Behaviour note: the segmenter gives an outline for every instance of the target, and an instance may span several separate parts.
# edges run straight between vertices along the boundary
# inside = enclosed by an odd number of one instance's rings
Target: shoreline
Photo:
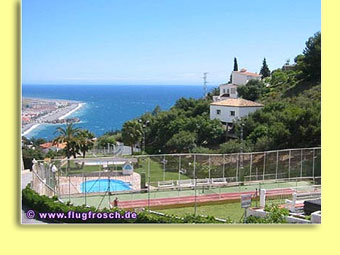
[[[55,111],[42,116],[33,123],[30,123],[26,125],[21,127],[21,136],[25,136],[32,132],[32,131],[38,127],[43,124],[51,124],[47,122],[49,121],[58,120],[62,120],[67,118],[69,116],[77,111],[82,107],[86,104],[85,103],[77,101],[66,100],[54,99],[34,98],[34,101],[35,100],[47,101],[54,102],[67,102],[72,104],[62,109],[59,109]],[[27,99],[33,99],[32,97]]]
[[[68,116],[77,111],[84,105],[86,104],[84,103],[79,103],[76,108],[73,109],[69,111],[69,112],[62,116],[57,119],[61,120],[64,119]]]
[[[38,124],[35,124],[26,130],[20,135],[23,136],[24,136],[28,134],[39,126],[40,126],[40,123],[36,123]]]

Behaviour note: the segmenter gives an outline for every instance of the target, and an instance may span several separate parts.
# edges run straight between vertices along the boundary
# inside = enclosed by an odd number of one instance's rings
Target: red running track
[[[148,207],[148,205],[151,207],[163,206],[172,205],[182,205],[195,203],[195,196],[180,196],[182,197],[160,198],[154,199],[150,199],[149,204],[147,199],[139,200],[119,201],[118,207],[123,208],[137,208]],[[248,194],[254,194],[255,196],[255,191],[247,191],[243,192],[236,192],[228,193],[214,194],[200,195],[196,197],[196,203],[204,203],[217,201],[238,200],[240,199],[241,195]],[[294,191],[288,187],[284,189],[278,189],[266,190],[266,196],[269,197],[284,195],[291,195]],[[113,206],[113,203],[110,204]]]

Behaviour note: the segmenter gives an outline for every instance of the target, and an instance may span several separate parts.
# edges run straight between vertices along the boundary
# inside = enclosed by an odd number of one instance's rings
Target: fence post
[[[225,154],[223,154],[223,170],[222,177],[225,178]],[[210,155],[209,158],[210,160]],[[210,178],[210,177],[209,176],[209,178]]]
[[[276,182],[278,178],[278,167],[279,155],[279,151],[277,151],[276,164]]]
[[[70,193],[71,188],[71,184],[70,175],[68,176],[69,178],[68,179],[69,183],[68,187],[69,185],[69,193],[68,191],[69,197],[69,202],[71,202],[70,198],[71,194],[70,196],[71,191]]]
[[[150,211],[150,182],[151,178],[150,173],[150,162],[151,164],[150,160],[151,161],[150,157],[148,157],[148,208]]]
[[[207,170],[209,170],[208,175],[209,181],[210,183],[211,175],[211,159],[209,154],[209,160],[208,161],[209,165],[209,169]],[[223,168],[224,166],[224,160],[223,162]]]
[[[179,159],[178,172],[178,180],[180,180],[180,176],[181,166],[181,157],[179,154]]]
[[[303,149],[301,149],[301,156],[300,161],[301,159],[300,164],[300,178],[302,178],[302,174],[303,162],[302,164],[303,160]]]
[[[289,150],[289,161],[288,176],[289,181],[291,177],[290,171],[291,173],[291,150]]]
[[[163,156],[163,181],[165,181],[165,156]]]
[[[239,158],[237,155],[236,162],[236,173],[235,178],[238,183],[238,178],[239,164],[238,166],[239,162],[238,160]]]
[[[314,174],[315,168],[315,149],[313,149],[313,155],[312,166],[312,170],[313,182],[315,185],[315,172]]]
[[[194,179],[196,178],[196,154],[194,154],[194,167],[193,165],[194,169],[193,175]]]
[[[86,181],[87,179],[85,175],[84,174],[84,178],[85,192],[85,205],[87,205],[87,196],[86,193],[87,195],[87,190],[86,185],[87,185]]]
[[[253,155],[251,152],[250,157],[250,181],[252,181],[252,155]]]
[[[265,177],[265,175],[266,163],[265,165],[266,161],[265,163],[266,159],[266,154],[264,151],[263,165],[263,181]]]
[[[194,209],[194,213],[195,217],[197,214],[197,178],[195,175],[194,182],[195,180],[194,186],[195,192],[195,196]]]

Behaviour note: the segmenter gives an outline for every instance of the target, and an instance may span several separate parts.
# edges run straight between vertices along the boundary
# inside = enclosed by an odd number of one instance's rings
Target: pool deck
[[[102,175],[104,176],[91,177],[75,176],[63,177],[59,177],[59,194],[61,195],[76,194],[80,194],[82,193],[81,188],[81,183],[86,182],[84,181],[99,180],[108,179],[108,176]],[[134,172],[132,175],[128,175],[112,176],[109,178],[112,180],[119,180],[131,184],[132,190],[140,190],[140,184],[141,182],[140,177],[141,179],[140,174]]]

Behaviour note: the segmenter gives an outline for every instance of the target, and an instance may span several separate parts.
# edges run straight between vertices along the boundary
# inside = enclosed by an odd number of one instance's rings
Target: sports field
[[[195,196],[195,190],[191,189],[185,190],[173,190],[153,191],[142,193],[131,193],[117,194],[111,193],[109,197],[109,193],[98,195],[91,195],[91,193],[83,194],[76,196],[65,196],[60,199],[65,201],[69,201],[75,205],[81,205],[85,204],[91,206],[102,208],[109,207],[109,202],[111,202],[117,197],[119,201],[123,202],[125,201],[150,200],[154,199],[186,197],[191,196]],[[217,187],[208,189],[208,188],[197,187],[196,192],[196,196],[201,197],[211,194],[220,194],[246,192],[255,192],[256,190],[263,189],[271,190],[275,189],[296,188],[301,188],[311,186],[313,182],[307,181],[294,181],[290,182],[264,183],[252,183],[247,185],[243,185],[228,187]]]

